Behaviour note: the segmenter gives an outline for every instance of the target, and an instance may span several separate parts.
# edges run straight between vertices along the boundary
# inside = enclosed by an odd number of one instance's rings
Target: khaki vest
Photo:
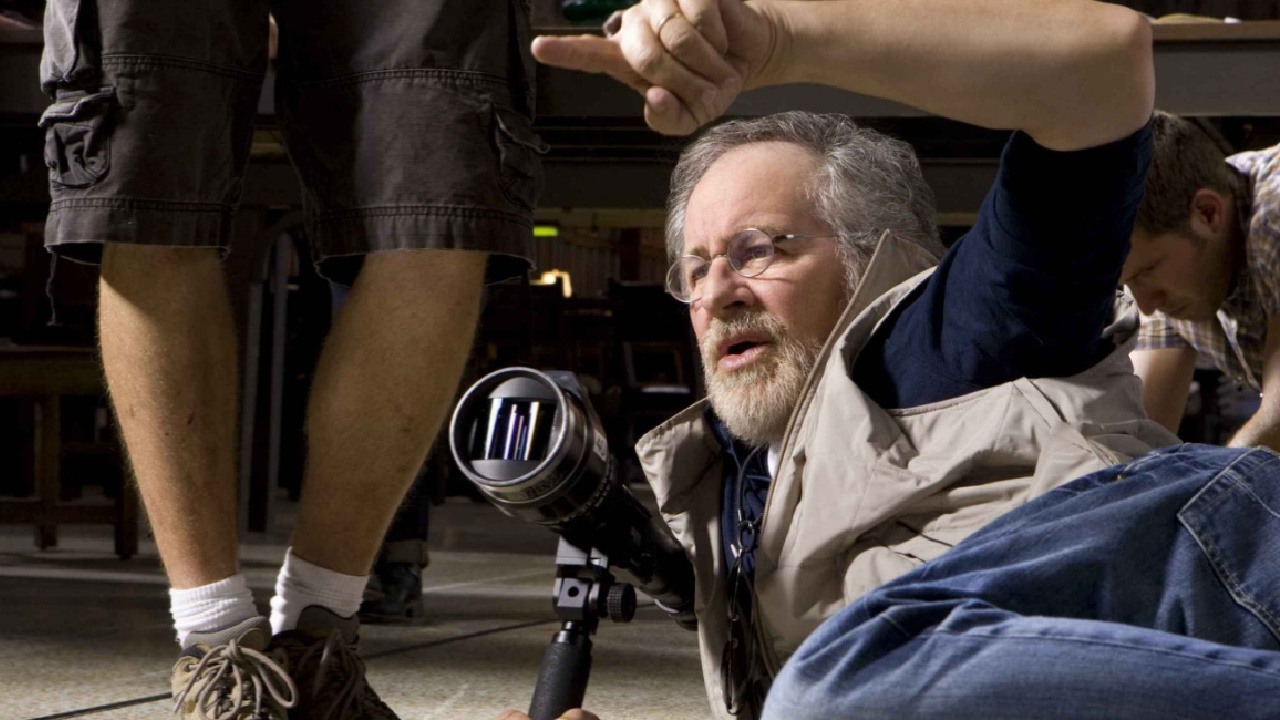
[[[1104,333],[1117,348],[1096,365],[1071,378],[1017,380],[947,400],[902,410],[882,410],[851,381],[848,369],[881,320],[932,271],[933,259],[917,247],[890,236],[880,243],[862,280],[823,349],[791,416],[765,510],[757,553],[755,622],[766,665],[772,675],[822,621],[870,590],[935,557],[996,517],[1061,484],[1178,440],[1144,414],[1141,387],[1128,358],[1138,319],[1129,300],[1118,297],[1114,321]],[[689,555],[695,569],[695,604],[704,679],[714,715],[725,718],[719,663],[726,636],[724,568],[720,537],[721,447],[704,418],[704,401],[684,410],[643,437],[636,448],[662,514]]]

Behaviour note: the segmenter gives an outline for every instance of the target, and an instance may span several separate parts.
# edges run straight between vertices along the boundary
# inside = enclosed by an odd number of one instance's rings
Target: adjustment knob
[[[610,587],[607,597],[607,617],[616,623],[624,623],[629,622],[633,619],[637,604],[636,592],[632,585],[625,583],[616,583]]]

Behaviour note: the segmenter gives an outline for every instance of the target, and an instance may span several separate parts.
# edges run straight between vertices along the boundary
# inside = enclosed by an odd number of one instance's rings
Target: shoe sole
[[[401,614],[391,614],[367,612],[361,612],[359,616],[362,623],[373,624],[421,625],[426,623],[424,608],[420,603],[406,607]]]

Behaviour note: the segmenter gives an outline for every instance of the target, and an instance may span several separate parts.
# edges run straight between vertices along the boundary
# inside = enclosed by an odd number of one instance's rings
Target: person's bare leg
[[[234,441],[237,388],[236,346],[226,286],[217,249],[108,245],[104,250],[100,284],[99,333],[107,385],[134,472],[171,585],[178,589],[199,587],[227,578],[237,573]]]
[[[474,336],[486,263],[485,254],[459,251],[419,250],[382,252],[369,255],[327,341],[316,370],[308,412],[308,456],[298,523],[292,546],[293,553],[311,563],[344,575],[367,575],[394,514],[448,412]]]

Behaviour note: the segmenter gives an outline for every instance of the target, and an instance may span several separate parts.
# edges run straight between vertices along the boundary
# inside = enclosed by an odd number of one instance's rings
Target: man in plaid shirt
[[[1122,279],[1134,295],[1143,314],[1141,331],[1132,357],[1136,372],[1143,380],[1147,414],[1176,433],[1183,412],[1198,353],[1202,355],[1233,380],[1265,394],[1261,407],[1230,441],[1233,446],[1265,445],[1280,450],[1280,297],[1280,146],[1225,157],[1216,141],[1199,126],[1173,115],[1158,112],[1153,122],[1152,163]]]

